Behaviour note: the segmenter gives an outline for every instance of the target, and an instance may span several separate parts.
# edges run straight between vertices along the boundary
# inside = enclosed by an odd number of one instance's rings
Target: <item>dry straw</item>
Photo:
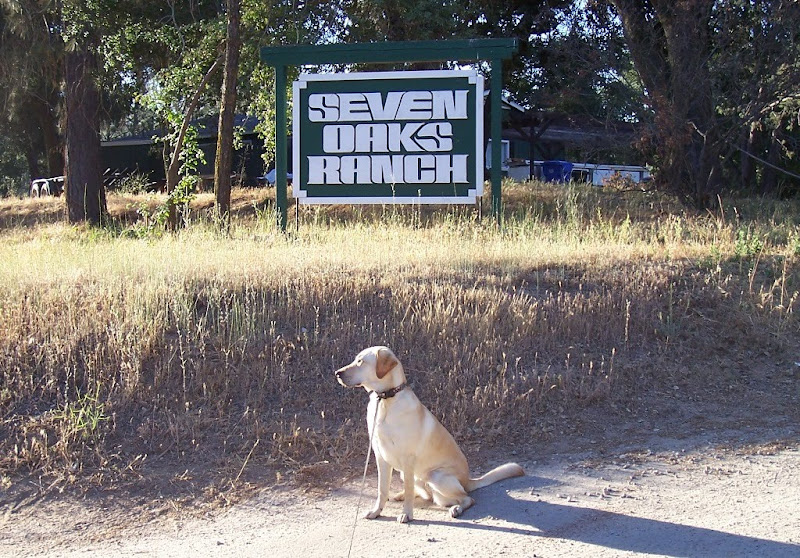
[[[47,222],[47,214],[58,215],[58,201],[0,201],[0,430],[0,471],[32,471],[68,480],[93,474],[120,475],[154,456],[227,459],[237,482],[247,464],[261,460],[306,471],[323,461],[359,459],[364,446],[360,397],[339,390],[330,373],[367,345],[387,344],[404,360],[418,394],[465,446],[526,441],[557,433],[563,417],[597,401],[624,399],[650,385],[671,381],[694,360],[690,375],[712,382],[704,363],[710,346],[723,343],[764,344],[789,350],[798,340],[800,233],[797,217],[782,206],[744,202],[720,215],[677,213],[672,201],[651,194],[532,184],[508,187],[508,214],[502,232],[467,209],[306,209],[298,233],[277,234],[269,204],[261,192],[237,192],[238,215],[229,234],[221,236],[198,208],[193,225],[176,235],[160,235],[143,220],[96,231]],[[111,195],[112,212],[131,218],[145,214],[158,199]],[[198,207],[209,206],[209,198],[200,196]]]

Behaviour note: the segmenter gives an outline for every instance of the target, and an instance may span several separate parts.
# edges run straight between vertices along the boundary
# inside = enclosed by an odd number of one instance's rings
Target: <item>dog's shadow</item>
[[[422,526],[433,525],[456,529],[473,529],[535,537],[560,538],[628,552],[669,556],[685,556],[702,555],[707,557],[748,556],[800,556],[800,546],[792,544],[745,536],[699,527],[638,517],[595,508],[574,506],[541,501],[532,494],[535,490],[558,484],[555,480],[531,476],[526,476],[507,480],[500,484],[473,492],[477,504],[464,512],[460,518],[439,520],[419,518],[412,523]],[[417,500],[415,508],[428,510],[441,509],[433,504]]]

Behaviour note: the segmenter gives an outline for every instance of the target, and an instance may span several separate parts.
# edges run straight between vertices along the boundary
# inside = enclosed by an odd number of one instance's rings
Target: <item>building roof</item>
[[[630,145],[635,137],[636,125],[632,123],[619,121],[600,122],[588,116],[581,116],[548,110],[530,110],[508,98],[502,98],[502,107],[505,112],[502,135],[504,139],[526,141],[533,135],[536,141],[569,144],[585,147],[595,147],[612,148]],[[483,96],[488,97],[491,92],[485,91]]]
[[[621,129],[596,125],[586,122],[561,122],[548,125],[540,134],[541,126],[522,126],[518,128],[505,128],[502,135],[504,139],[523,141],[528,141],[531,135],[535,136],[535,141],[570,144],[587,147],[600,146],[607,148],[618,146],[628,146],[634,138],[634,131],[630,129]]]
[[[165,135],[164,129],[156,129],[132,135],[106,140],[101,142],[101,146],[119,146],[148,145],[153,143],[153,138],[159,138]],[[217,115],[212,115],[193,120],[189,123],[196,128],[200,140],[208,140],[217,137],[219,116]],[[256,128],[260,120],[256,117],[251,115],[237,114],[234,120],[234,126],[242,129],[245,135],[256,133]]]

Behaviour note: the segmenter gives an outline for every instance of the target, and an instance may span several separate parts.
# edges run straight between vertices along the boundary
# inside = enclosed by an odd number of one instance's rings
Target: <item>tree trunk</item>
[[[58,120],[51,107],[56,107],[58,101],[54,98],[48,103],[41,99],[37,111],[37,116],[42,132],[43,141],[46,154],[49,174],[52,177],[59,176],[64,174],[64,146],[59,134],[58,125]]]
[[[100,224],[106,212],[106,203],[100,168],[99,108],[100,98],[95,82],[96,59],[86,45],[79,45],[76,50],[67,52],[65,56],[65,100],[66,112],[65,155],[65,190],[69,223],[88,222],[94,225]]]
[[[678,194],[699,207],[708,207],[713,201],[718,188],[720,143],[717,137],[712,86],[708,62],[711,57],[709,28],[713,0],[698,0],[675,2],[664,0],[611,0],[621,18],[624,31],[635,67],[646,89],[656,117],[647,139],[658,164],[657,180],[662,187]]]
[[[688,131],[683,149],[685,153],[685,162],[682,179],[689,185],[688,194],[699,208],[711,207],[717,192],[716,180],[719,150],[715,126],[715,112],[710,71],[708,65],[710,50],[709,24],[713,0],[695,0],[677,3],[667,0],[659,0],[656,4],[664,30],[671,73],[670,85],[673,110],[677,119],[684,121]]]
[[[176,140],[166,175],[166,190],[167,194],[172,194],[178,183],[180,159],[183,143],[189,124],[200,99],[203,90],[209,81],[222,59],[222,57],[218,57],[209,69],[201,81],[190,102],[186,109],[180,131]],[[169,211],[167,225],[168,230],[177,230],[177,212],[174,204],[170,201],[168,206]]]
[[[231,190],[231,173],[234,153],[233,146],[233,133],[237,95],[237,85],[239,57],[241,43],[239,30],[240,22],[240,0],[227,0],[227,13],[228,19],[224,69],[216,151],[214,187],[218,215],[222,223],[226,228],[229,221]]]
[[[60,176],[64,174],[64,146],[59,134],[57,117],[54,113],[53,107],[57,106],[58,100],[54,94],[49,100],[38,94],[29,94],[25,107],[30,116],[30,134],[36,134],[37,145],[39,141],[44,150],[45,160],[45,174],[35,176],[35,178]]]
[[[31,180],[41,177],[40,172],[38,157],[39,153],[32,145],[28,144],[25,149],[26,160],[28,168],[29,176]]]

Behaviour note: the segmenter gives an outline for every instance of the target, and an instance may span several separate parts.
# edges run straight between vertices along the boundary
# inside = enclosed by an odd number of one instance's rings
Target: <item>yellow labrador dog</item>
[[[405,489],[393,499],[404,501],[403,512],[397,519],[403,524],[412,520],[415,494],[438,505],[449,508],[451,517],[457,517],[474,504],[469,492],[507,478],[524,475],[522,467],[515,463],[507,463],[478,478],[470,478],[467,460],[451,435],[407,386],[403,366],[388,347],[377,346],[366,349],[359,353],[352,363],[336,371],[336,378],[344,387],[362,387],[371,394],[367,412],[367,421],[378,470],[378,495],[374,505],[365,517],[372,520],[380,515],[389,496],[389,487],[393,470],[400,470]]]

